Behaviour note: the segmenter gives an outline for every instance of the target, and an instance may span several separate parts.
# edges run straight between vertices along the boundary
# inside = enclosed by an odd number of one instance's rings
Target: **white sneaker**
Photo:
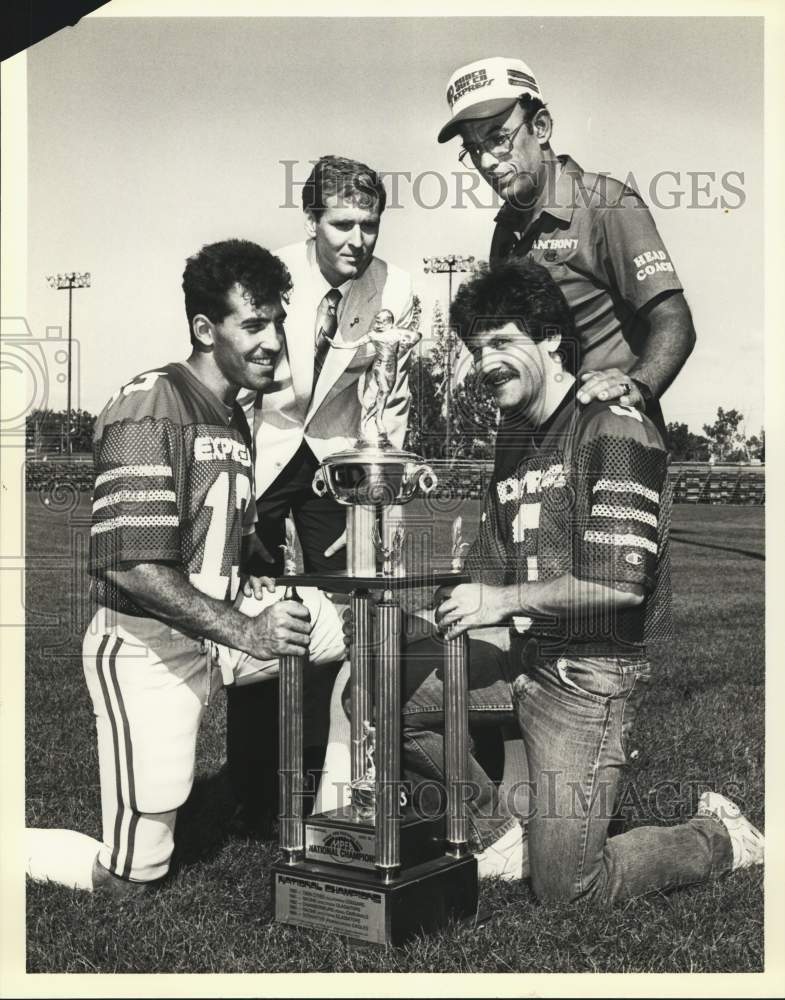
[[[753,826],[747,818],[743,816],[739,808],[733,801],[714,791],[707,791],[700,796],[697,812],[697,816],[712,816],[721,821],[728,832],[731,841],[733,856],[732,870],[764,864],[764,835]]]
[[[517,823],[516,826],[476,856],[478,864],[478,878],[498,877],[505,880],[520,880],[523,876],[523,830]]]
[[[81,890],[93,891],[92,868],[102,844],[93,838],[73,830],[57,828],[25,828],[25,844],[26,876],[37,882],[47,882]]]

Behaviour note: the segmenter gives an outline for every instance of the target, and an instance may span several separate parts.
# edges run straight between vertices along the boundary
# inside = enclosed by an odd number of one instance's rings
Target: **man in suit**
[[[261,575],[280,576],[286,516],[294,518],[306,573],[345,569],[345,510],[328,496],[317,497],[310,484],[322,458],[352,446],[360,432],[361,400],[365,377],[376,355],[366,336],[378,311],[389,309],[397,327],[406,327],[414,315],[410,275],[373,255],[387,196],[379,175],[365,164],[333,155],[318,159],[301,191],[307,239],[275,251],[289,270],[294,285],[285,322],[285,348],[277,362],[274,388],[262,398],[248,394],[243,401],[255,436],[256,456],[257,535],[261,544],[255,571]],[[242,828],[264,828],[276,810],[275,773],[277,723],[274,699],[265,684],[263,691],[233,691],[228,703],[227,750],[230,781],[241,806]],[[402,352],[383,416],[392,446],[402,448],[408,420],[410,351]],[[322,669],[308,676],[307,703],[315,707],[328,703],[333,672]],[[328,736],[326,712],[306,713],[306,743],[321,747]],[[357,350],[331,350],[331,342],[336,336],[342,347],[358,341]],[[320,767],[322,752],[310,755],[310,767]]]

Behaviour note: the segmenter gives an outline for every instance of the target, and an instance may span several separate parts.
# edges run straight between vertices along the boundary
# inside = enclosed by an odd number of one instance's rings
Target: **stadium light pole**
[[[68,337],[67,360],[67,409],[66,413],[67,427],[67,455],[72,456],[72,440],[71,417],[72,382],[72,293],[75,288],[89,288],[91,283],[90,272],[67,272],[69,273],[46,276],[48,283],[54,290],[68,290]]]
[[[445,382],[446,386],[446,446],[445,457],[449,460],[451,452],[451,398],[453,351],[452,339],[453,335],[449,319],[449,312],[452,301],[452,278],[455,273],[473,271],[476,259],[472,256],[461,256],[453,254],[443,256],[423,257],[424,272],[437,274],[446,273],[448,277],[448,310],[446,364]]]

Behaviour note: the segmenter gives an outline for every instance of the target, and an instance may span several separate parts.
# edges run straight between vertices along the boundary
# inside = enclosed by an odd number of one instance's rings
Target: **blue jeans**
[[[529,776],[528,854],[533,888],[540,899],[565,901],[586,897],[603,904],[705,880],[730,869],[732,857],[731,842],[723,824],[713,817],[696,817],[681,825],[637,827],[609,839],[608,832],[626,760],[626,741],[652,675],[645,656],[550,656],[540,653],[535,642],[514,644],[514,652],[506,653],[498,645],[473,638],[470,642],[470,720],[486,718],[494,725],[505,719],[510,694],[525,746]],[[443,743],[439,729],[440,671],[437,667],[416,687],[406,680],[407,700],[404,712],[404,750],[406,767],[431,779],[442,771]],[[477,761],[471,757],[469,779],[479,792],[469,806],[474,833],[484,847],[510,828],[509,813]],[[406,671],[413,662],[413,677],[422,676],[415,643],[413,659],[406,646]]]

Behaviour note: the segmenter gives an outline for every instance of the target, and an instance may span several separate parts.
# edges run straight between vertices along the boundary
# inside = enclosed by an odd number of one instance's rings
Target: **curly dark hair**
[[[529,134],[533,134],[532,122],[537,113],[542,110],[548,110],[550,116],[550,111],[542,100],[528,93],[523,93],[518,99],[517,103],[522,108],[524,116],[524,123]]]
[[[205,315],[214,323],[220,323],[228,314],[227,293],[238,283],[248,293],[255,308],[276,302],[280,298],[286,302],[292,287],[291,277],[284,263],[267,250],[248,240],[230,239],[204,246],[200,251],[187,259],[182,284],[185,297],[185,307],[189,325],[197,314]]]
[[[317,161],[303,187],[302,194],[303,209],[317,220],[325,210],[327,198],[336,196],[362,208],[376,207],[381,216],[386,204],[386,191],[378,173],[364,163],[346,158],[326,154]]]
[[[481,265],[472,277],[460,287],[450,310],[450,322],[462,340],[468,345],[472,337],[479,332],[496,329],[512,321],[536,343],[557,332],[562,336],[557,352],[565,370],[574,375],[580,366],[580,342],[575,330],[573,317],[564,295],[545,267],[525,259],[514,258],[496,262],[491,265]]]

